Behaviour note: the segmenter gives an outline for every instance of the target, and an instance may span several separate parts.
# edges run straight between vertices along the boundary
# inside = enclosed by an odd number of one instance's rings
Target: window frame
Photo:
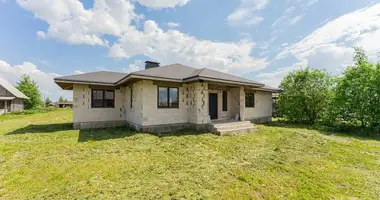
[[[157,108],[160,109],[179,109],[179,104],[180,100],[179,95],[179,88],[177,87],[160,86],[157,86]],[[160,103],[159,98],[159,94],[160,88],[166,88],[167,98],[167,106],[160,106],[159,101]],[[170,102],[170,89],[176,89],[177,91],[177,97],[178,103],[176,107],[171,107]]]
[[[226,91],[222,91],[222,111],[224,112],[228,111],[228,92]]]
[[[115,108],[116,99],[115,94],[115,90],[101,89],[91,89],[91,108],[111,108]],[[98,106],[95,107],[94,104],[94,91],[102,91],[103,93],[102,102],[103,100],[102,104],[104,105],[98,107]],[[112,92],[113,94],[113,105],[112,107],[110,106],[108,107],[106,101],[106,92]]]
[[[245,93],[245,107],[248,108],[255,108],[255,93],[251,92],[247,93]],[[247,102],[247,95],[252,95],[252,105],[248,105]]]

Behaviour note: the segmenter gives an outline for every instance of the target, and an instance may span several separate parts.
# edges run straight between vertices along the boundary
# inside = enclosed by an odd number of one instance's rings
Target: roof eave
[[[266,85],[262,84],[258,84],[245,82],[237,81],[228,80],[215,78],[207,77],[197,76],[193,76],[195,77],[192,77],[184,79],[184,82],[190,82],[200,80],[207,81],[211,81],[223,83],[235,84],[240,85],[244,85],[256,87],[262,87]]]
[[[183,81],[180,79],[171,78],[167,78],[155,76],[139,75],[131,74],[126,77],[122,79],[115,83],[117,85],[123,84],[125,82],[131,79],[138,79],[149,80],[166,81],[182,83]]]

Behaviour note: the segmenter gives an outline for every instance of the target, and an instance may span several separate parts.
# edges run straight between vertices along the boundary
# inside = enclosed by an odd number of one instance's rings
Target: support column
[[[239,109],[240,121],[245,121],[245,93],[244,88],[245,87],[241,86],[239,92]]]
[[[5,114],[9,113],[8,112],[8,110],[7,107],[8,109],[7,103],[8,105],[8,101],[5,101],[5,108],[4,106]]]

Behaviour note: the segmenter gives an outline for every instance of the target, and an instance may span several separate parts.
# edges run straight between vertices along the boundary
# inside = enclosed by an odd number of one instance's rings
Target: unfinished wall
[[[157,92],[159,85],[153,85],[153,81],[145,80],[140,82],[142,82],[142,107],[142,125],[145,126],[172,124],[188,123],[188,117],[186,101],[186,95],[183,87],[178,87],[179,93],[179,108],[158,108],[157,103]]]
[[[78,84],[74,84],[73,91],[73,123],[92,122],[110,122],[125,121],[125,115],[123,109],[123,105],[125,108],[124,99],[124,89],[115,89],[115,108],[91,108],[91,88],[87,85]]]
[[[140,81],[138,82],[130,85],[126,87],[125,97],[126,117],[126,121],[135,126],[138,125],[142,125],[142,121],[143,95],[143,83],[144,82]],[[133,88],[132,97],[132,105],[131,102],[131,88]]]
[[[208,106],[209,102],[208,97],[209,92],[208,91],[208,84],[207,82],[203,82],[201,83],[197,82],[197,83],[188,84],[187,87],[189,98],[189,105],[188,109],[189,123],[196,124],[206,124],[210,122],[209,112],[209,108]]]
[[[255,95],[255,107],[253,108],[245,108],[245,119],[248,120],[252,120],[260,118],[271,118],[272,114],[272,93],[270,92],[255,91],[254,93]]]

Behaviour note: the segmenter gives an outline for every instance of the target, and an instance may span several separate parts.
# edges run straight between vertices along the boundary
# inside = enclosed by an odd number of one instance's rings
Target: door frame
[[[211,120],[215,120],[219,118],[218,113],[218,93],[210,92],[208,98],[209,96],[209,102],[208,100],[209,106],[209,115]],[[216,109],[215,118],[213,118],[211,117],[210,108],[211,108],[210,103],[210,95],[215,95],[216,97],[215,105]]]

